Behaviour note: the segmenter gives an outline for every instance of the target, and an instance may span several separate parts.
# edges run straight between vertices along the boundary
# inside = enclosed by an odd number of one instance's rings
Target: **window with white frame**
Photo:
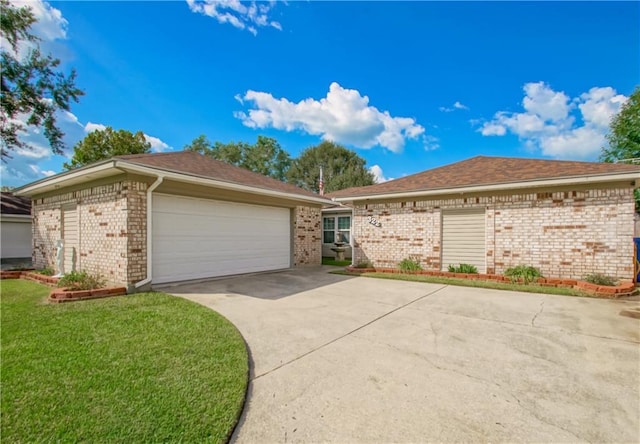
[[[342,241],[350,244],[351,216],[325,216],[323,219],[323,243],[328,244],[332,244],[337,241]]]

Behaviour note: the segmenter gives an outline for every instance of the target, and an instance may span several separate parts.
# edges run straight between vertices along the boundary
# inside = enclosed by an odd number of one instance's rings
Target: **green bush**
[[[538,278],[542,277],[541,272],[536,268],[532,266],[518,265],[518,266],[509,268],[505,271],[504,275],[510,278],[513,283],[521,282],[526,285],[533,282]]]
[[[372,263],[368,261],[362,261],[355,265],[355,268],[363,269],[368,268],[374,268]]]
[[[477,269],[474,265],[462,263],[458,265],[460,266],[449,265],[448,267],[448,271],[451,272],[457,273],[476,274],[478,273]]]
[[[599,273],[593,273],[585,276],[584,279],[585,281],[596,285],[611,286],[615,286],[619,283],[616,279],[610,276]]]
[[[73,291],[82,290],[89,290],[104,287],[106,282],[101,276],[88,274],[85,270],[79,272],[75,271],[64,275],[59,281],[58,285]]]
[[[36,273],[46,276],[53,276],[55,273],[53,269],[49,267],[46,267],[46,268],[35,270],[35,274]]]
[[[416,258],[412,258],[411,257],[403,259],[399,264],[398,267],[402,272],[414,272],[422,270],[422,268],[419,262]]]

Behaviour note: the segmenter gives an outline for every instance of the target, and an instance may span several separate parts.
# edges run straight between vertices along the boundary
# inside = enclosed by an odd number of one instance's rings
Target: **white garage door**
[[[152,257],[153,283],[160,283],[289,268],[291,260],[291,226],[289,209],[165,195],[153,195],[153,246]]]
[[[1,237],[0,249],[2,258],[30,258],[32,254],[32,226],[30,220],[26,222],[2,221],[0,229]]]
[[[442,221],[442,267],[445,271],[449,265],[453,265],[457,266],[462,263],[476,266],[479,273],[484,273],[486,268],[485,245],[485,214],[484,210],[479,211],[475,210],[450,210],[443,212]]]

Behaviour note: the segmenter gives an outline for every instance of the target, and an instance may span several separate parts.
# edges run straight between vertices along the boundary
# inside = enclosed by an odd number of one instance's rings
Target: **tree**
[[[631,95],[618,114],[613,117],[610,124],[610,132],[607,137],[609,147],[603,147],[601,156],[601,160],[605,162],[612,162],[633,159],[640,159],[640,87],[636,87],[635,91]]]
[[[603,147],[600,159],[605,162],[628,161],[632,161],[636,163],[640,163],[640,87],[636,87],[635,91],[631,95],[618,114],[613,117],[610,124],[610,131],[607,137],[608,143],[608,147]],[[634,190],[636,212],[640,212],[640,189]]]
[[[20,148],[31,148],[28,144],[21,140],[18,134],[24,130],[23,120],[30,126],[40,127],[55,154],[61,154],[64,148],[63,133],[57,125],[56,114],[59,110],[69,111],[71,101],[77,101],[84,93],[75,86],[76,73],[73,69],[68,76],[58,71],[60,60],[40,52],[39,39],[29,31],[36,20],[34,14],[28,6],[20,7],[13,6],[6,0],[0,0],[0,36],[8,45],[3,45],[0,52],[0,61],[2,68],[0,87],[0,98],[1,112],[0,117],[1,157],[4,162],[10,155],[10,151]]]
[[[184,147],[184,150],[194,151],[231,164],[283,181],[286,181],[286,175],[291,163],[291,159],[289,155],[280,145],[275,139],[263,136],[258,136],[256,143],[252,145],[244,142],[233,142],[224,144],[220,142],[211,143],[205,135],[201,135]]]
[[[137,154],[142,154],[149,153],[151,146],[141,130],[134,134],[125,130],[119,130],[115,131],[112,127],[108,127],[103,130],[97,130],[90,133],[82,140],[74,146],[74,153],[70,163],[66,163],[62,166],[68,170],[73,169],[118,155]]]
[[[294,160],[287,174],[289,182],[311,191],[319,192],[319,181],[320,167],[323,166],[323,173],[324,189],[327,193],[351,187],[371,185],[375,183],[373,174],[366,167],[366,161],[353,151],[332,142],[325,141],[318,145],[304,150],[298,158]]]

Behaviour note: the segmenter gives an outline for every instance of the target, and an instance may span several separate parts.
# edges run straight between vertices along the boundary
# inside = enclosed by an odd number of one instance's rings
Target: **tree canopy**
[[[602,148],[601,161],[610,162],[640,158],[640,87],[636,87],[635,91],[631,95],[628,100],[622,107],[619,113],[612,118],[610,126],[610,131],[607,137],[609,147]]]
[[[63,133],[57,124],[56,113],[60,110],[69,111],[71,101],[77,102],[84,93],[75,86],[76,73],[72,69],[68,76],[58,71],[60,60],[41,53],[38,39],[30,30],[36,19],[29,6],[18,7],[10,4],[8,0],[0,0],[0,37],[9,44],[3,45],[0,51],[0,63],[2,67],[0,93],[1,112],[0,116],[1,156],[3,160],[10,156],[10,152],[19,148],[32,148],[20,138],[19,133],[25,129],[25,125],[39,127],[49,143],[54,153],[61,154],[64,148]]]
[[[640,163],[640,87],[636,87],[635,91],[631,95],[628,100],[622,107],[619,113],[612,118],[610,126],[610,131],[607,137],[608,143],[608,147],[603,147],[600,159],[605,162],[628,161],[632,160],[636,163]],[[636,212],[640,212],[640,190],[635,188],[634,192]]]
[[[319,192],[319,180],[320,168],[322,165],[323,171],[324,192],[328,193],[351,187],[371,185],[375,183],[373,174],[366,167],[366,161],[356,153],[340,145],[328,141],[324,141],[318,145],[310,147],[303,151],[298,158],[294,159],[287,175],[288,181],[307,190]]]
[[[90,133],[82,140],[74,146],[74,153],[70,162],[63,165],[64,168],[68,170],[73,169],[118,155],[135,154],[142,154],[150,152],[151,145],[146,139],[143,132],[139,131],[134,134],[126,130],[115,130],[110,127],[108,127],[103,130],[96,130]]]
[[[211,157],[282,181],[286,181],[286,175],[291,163],[291,159],[289,155],[280,145],[275,139],[259,135],[254,145],[243,142],[233,142],[225,144],[219,142],[211,143],[205,135],[201,135],[188,144],[183,149],[197,152]]]

